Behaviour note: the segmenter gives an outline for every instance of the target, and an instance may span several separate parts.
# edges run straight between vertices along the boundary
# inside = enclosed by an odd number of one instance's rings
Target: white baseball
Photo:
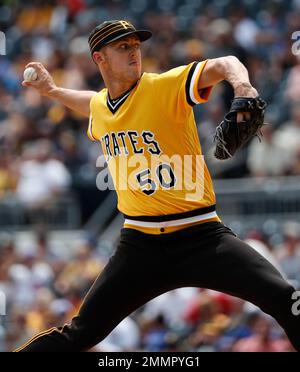
[[[27,68],[26,68],[23,75],[24,79],[24,81],[26,81],[28,82],[37,80],[38,76],[36,71],[33,67],[29,67]]]

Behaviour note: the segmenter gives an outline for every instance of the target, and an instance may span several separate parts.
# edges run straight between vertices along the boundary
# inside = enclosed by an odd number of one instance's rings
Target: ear
[[[96,64],[100,64],[100,63],[104,62],[105,58],[103,53],[99,52],[94,52],[93,55],[93,59]]]

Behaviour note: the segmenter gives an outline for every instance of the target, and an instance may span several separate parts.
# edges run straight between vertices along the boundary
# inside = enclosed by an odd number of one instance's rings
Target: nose
[[[135,56],[137,53],[138,48],[137,47],[133,45],[134,46],[130,46],[130,56]]]

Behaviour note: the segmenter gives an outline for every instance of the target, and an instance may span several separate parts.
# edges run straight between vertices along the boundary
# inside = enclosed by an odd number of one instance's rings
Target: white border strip
[[[177,220],[162,222],[149,222],[137,221],[129,219],[125,219],[125,224],[129,224],[130,225],[139,227],[160,228],[179,226],[191,223],[198,222],[216,217],[217,217],[217,213],[215,212],[205,214],[196,216]]]
[[[196,104],[200,103],[199,102],[196,98],[194,94],[194,87],[196,80],[196,79],[198,75],[200,67],[201,69],[202,63],[203,62],[199,62],[194,72],[191,80],[189,92],[191,100]]]

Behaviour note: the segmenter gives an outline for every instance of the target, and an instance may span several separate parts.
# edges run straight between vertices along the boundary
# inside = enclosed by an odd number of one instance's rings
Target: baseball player
[[[90,33],[89,42],[92,59],[97,65],[105,83],[106,88],[99,92],[75,91],[57,87],[46,69],[39,63],[34,62],[27,65],[36,69],[39,79],[33,82],[23,82],[24,86],[33,87],[43,95],[56,100],[62,104],[89,117],[88,135],[90,139],[101,143],[118,195],[118,209],[124,214],[125,220],[117,249],[87,294],[77,315],[67,324],[47,330],[35,336],[16,351],[83,351],[100,342],[126,317],[143,304],[163,293],[181,287],[202,287],[224,292],[251,302],[275,318],[284,329],[295,349],[300,350],[300,318],[292,313],[294,289],[270,263],[244,242],[222,223],[216,212],[216,201],[210,174],[204,162],[191,161],[186,182],[180,182],[180,171],[175,167],[185,155],[202,159],[200,146],[193,114],[193,106],[207,102],[213,86],[224,80],[232,85],[236,97],[256,98],[259,94],[250,84],[247,70],[236,57],[230,56],[197,62],[175,68],[162,74],[142,73],[141,44],[152,36],[148,30],[137,30],[130,22],[115,20],[102,23]],[[237,122],[243,123],[250,115],[245,112],[238,112]],[[124,165],[133,160],[133,164],[131,175]],[[191,192],[195,183],[200,185],[196,192]],[[177,161],[164,161],[175,156]]]

